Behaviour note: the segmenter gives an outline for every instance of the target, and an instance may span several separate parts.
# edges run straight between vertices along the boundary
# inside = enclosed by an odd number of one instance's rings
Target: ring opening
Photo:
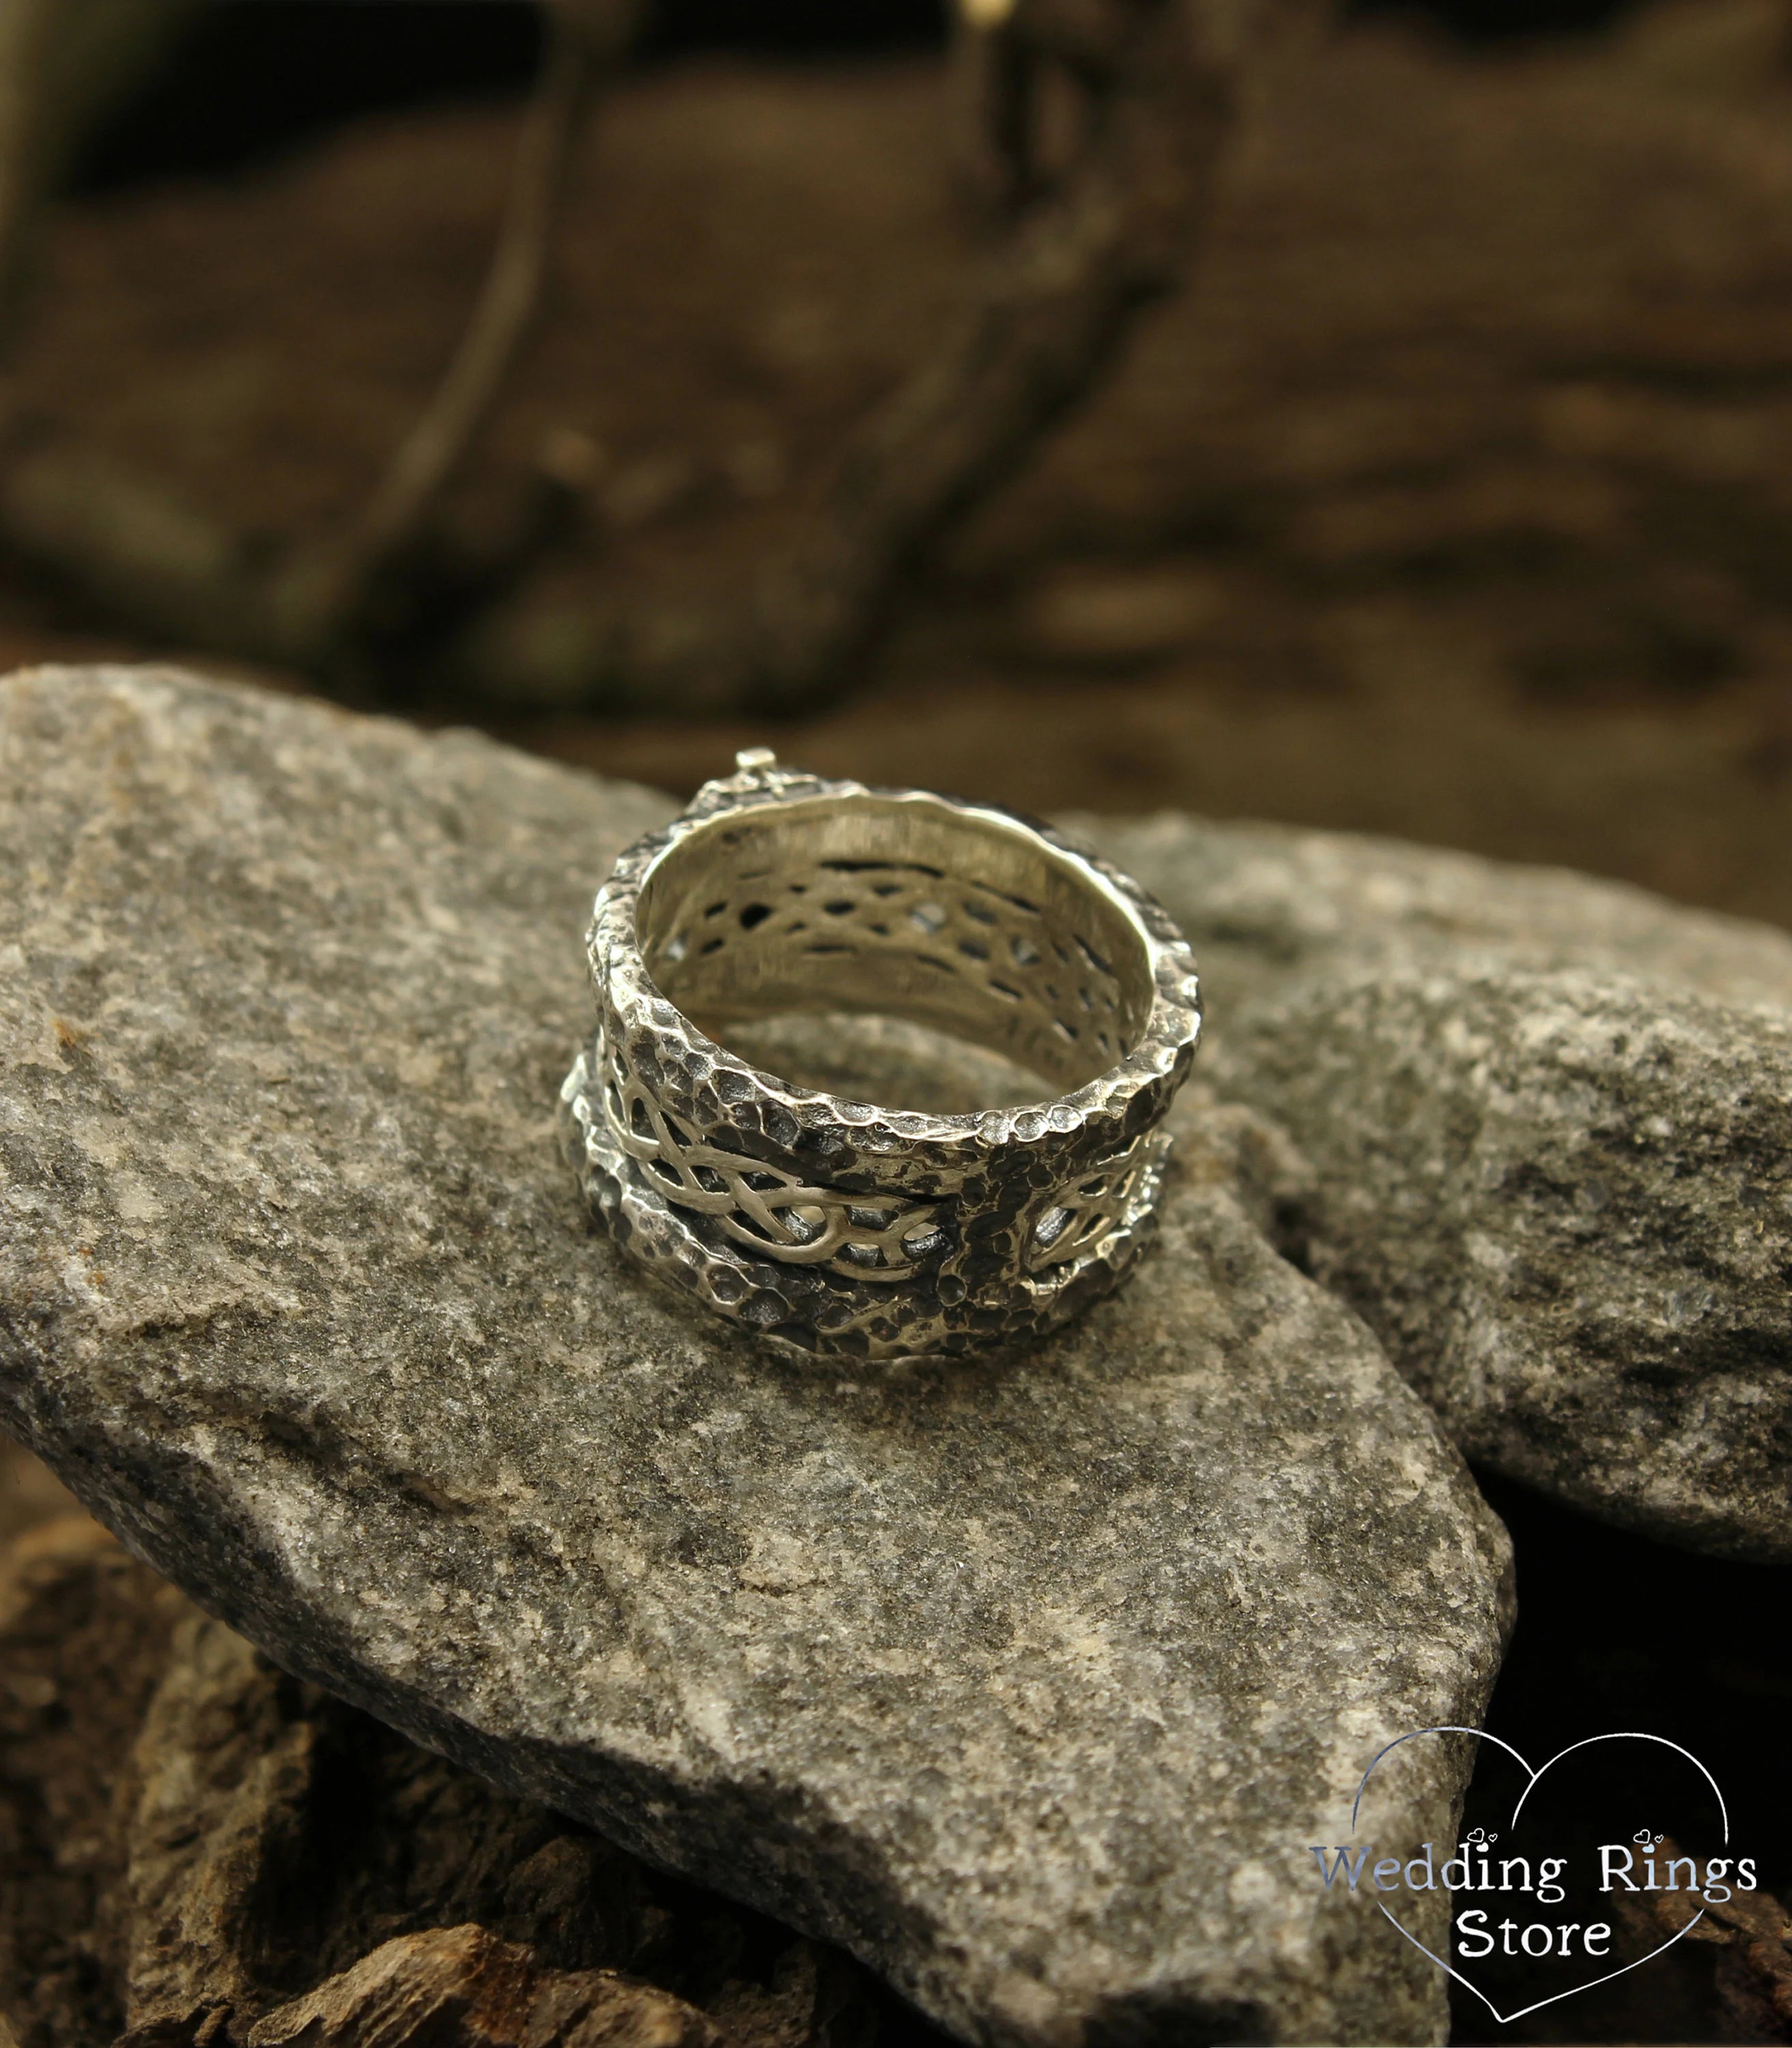
[[[1124,899],[1020,824],[917,797],[814,797],[721,815],[678,840],[650,869],[638,899],[636,932],[649,973],[662,993],[708,1033],[722,1038],[730,1023],[795,1012],[845,1011],[898,1018],[987,1048],[1067,1092],[1108,1071],[1136,1045],[1151,1011],[1154,989],[1146,938]]]

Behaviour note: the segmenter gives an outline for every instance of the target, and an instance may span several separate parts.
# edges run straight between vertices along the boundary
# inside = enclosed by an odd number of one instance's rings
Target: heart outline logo
[[[1512,1757],[1527,1775],[1527,1781],[1514,1807],[1507,1828],[1515,1827],[1532,1791],[1553,1766],[1575,1751],[1606,1741],[1635,1740],[1657,1744],[1687,1759],[1704,1777],[1717,1802],[1724,1846],[1729,1843],[1729,1824],[1727,1806],[1720,1790],[1709,1769],[1689,1751],[1666,1738],[1639,1731],[1612,1731],[1569,1744],[1535,1769],[1514,1746],[1480,1728],[1441,1724],[1411,1732],[1383,1747],[1371,1760],[1360,1780],[1352,1809],[1352,1835],[1356,1835],[1362,1799],[1374,1772],[1386,1756],[1407,1742],[1429,1734],[1452,1732],[1473,1736],[1478,1740],[1491,1743]],[[1602,1976],[1538,2000],[1508,2015],[1501,2013],[1480,1988],[1419,1941],[1378,1898],[1377,1907],[1403,1937],[1481,2002],[1498,2024],[1507,2026],[1550,2004],[1618,1978],[1662,1953],[1689,1934],[1706,1915],[1704,1906],[1683,1928],[1642,1957]]]

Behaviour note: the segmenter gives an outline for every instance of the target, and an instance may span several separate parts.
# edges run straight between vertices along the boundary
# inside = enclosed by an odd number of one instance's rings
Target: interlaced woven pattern
[[[682,816],[625,850],[595,899],[588,941],[599,1028],[563,1084],[564,1133],[588,1200],[639,1267],[729,1320],[797,1351],[893,1360],[957,1357],[1044,1336],[1119,1281],[1150,1237],[1170,1140],[1158,1126],[1189,1066],[1200,1023],[1193,957],[1166,913],[1127,878],[1044,824],[928,790],[879,790],[785,767],[762,748],[741,754],[735,774],[705,785]],[[922,1107],[930,1032],[983,1046],[1032,1076],[1016,1084],[985,1060],[948,1060],[944,1096],[979,1102]],[[825,1086],[782,1073],[781,1040],[803,1071],[806,1043]],[[774,1049],[761,1068],[747,1051],[756,1036]],[[864,1095],[845,1092],[863,1053]],[[785,1018],[795,1029],[739,1030]]]
[[[729,1235],[760,1254],[792,1264],[820,1265],[864,1281],[895,1281],[910,1276],[918,1263],[944,1247],[947,1236],[937,1221],[938,1205],[852,1194],[806,1182],[782,1169],[711,1146],[655,1102],[615,1052],[605,1050],[600,1034],[597,1054],[607,1069],[604,1106],[615,1138],[666,1200],[712,1217]]]
[[[688,1010],[725,1007],[743,987],[813,1007],[855,1007],[871,992],[883,997],[879,1006],[965,1033],[1057,1080],[1099,1073],[1123,1056],[1132,1025],[1116,969],[1096,941],[1024,897],[918,863],[824,860],[742,876],[703,901],[683,903],[650,949],[649,965],[660,986]]]
[[[1055,1191],[1029,1234],[1025,1263],[1031,1272],[1072,1262],[1087,1253],[1122,1221],[1137,1193],[1140,1179],[1148,1162],[1146,1142],[1142,1138],[1095,1171]]]

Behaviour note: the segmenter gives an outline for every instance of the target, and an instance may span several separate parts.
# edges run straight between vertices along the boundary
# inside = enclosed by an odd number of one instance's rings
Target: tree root
[[[508,543],[485,561],[456,557],[433,515],[502,386],[538,297],[555,207],[595,70],[626,41],[632,0],[557,0],[549,55],[520,146],[506,219],[479,307],[445,378],[363,511],[337,540],[283,549],[237,533],[65,443],[23,440],[0,478],[0,539],[126,626],[184,646],[307,673],[335,687],[390,692],[397,650],[425,650],[437,688],[502,707],[789,711],[840,691],[941,542],[1035,454],[1058,422],[1100,385],[1142,309],[1180,284],[1211,211],[1218,172],[1243,103],[1288,20],[1315,15],[1323,0],[972,0],[956,46],[956,99],[982,136],[982,158],[1005,225],[938,347],[848,440],[815,511],[778,558],[761,563],[743,584],[564,603],[521,588],[523,576],[559,529],[569,495],[548,472]],[[1075,102],[1077,138],[1057,165],[1046,163],[1035,132],[1039,94],[1049,83]]]

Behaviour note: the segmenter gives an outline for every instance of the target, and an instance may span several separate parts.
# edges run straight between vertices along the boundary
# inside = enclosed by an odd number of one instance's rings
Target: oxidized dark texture
[[[704,788],[677,820],[627,849],[598,894],[588,946],[600,1022],[562,1088],[569,1150],[589,1200],[632,1257],[700,1305],[804,1349],[875,1357],[952,1355],[1039,1339],[1117,1284],[1149,1238],[1169,1147],[1158,1127],[1189,1069],[1200,1024],[1193,957],[1162,910],[1123,875],[1049,832],[957,799],[820,780],[767,757]],[[1033,1084],[1018,1104],[951,1114],[806,1088],[736,1055],[692,1021],[700,1004],[706,1018],[851,1007],[945,1028],[1028,1063]]]
[[[1222,992],[1206,1057],[1213,1084],[1283,1122],[1316,1169],[1321,1196],[1309,1229],[1317,1273],[1358,1307],[1464,1449],[1498,1469],[1629,1527],[1716,1554],[1792,1562],[1792,937],[1769,928],[1685,910],[1627,886],[1336,835],[1168,820],[1110,829],[1104,841],[1170,905]]]
[[[791,1358],[669,1303],[584,1222],[546,1112],[589,1003],[577,956],[588,881],[666,807],[491,746],[155,673],[56,670],[14,677],[0,696],[1,1413],[133,1546],[274,1658],[502,1783],[593,1823],[631,1848],[848,1946],[966,2038],[991,2042],[1435,2039],[1445,2025],[1439,1976],[1371,1909],[1317,1887],[1309,1843],[1344,1839],[1356,1778],[1377,1745],[1418,1724],[1478,1716],[1499,1653],[1505,1541],[1426,1413],[1356,1318],[1274,1255],[1231,1192],[1239,1115],[1186,1108],[1160,1247],[1127,1289],[1024,1360],[921,1369]],[[1430,1746],[1389,1780],[1378,1842],[1444,1837],[1468,1759]]]

